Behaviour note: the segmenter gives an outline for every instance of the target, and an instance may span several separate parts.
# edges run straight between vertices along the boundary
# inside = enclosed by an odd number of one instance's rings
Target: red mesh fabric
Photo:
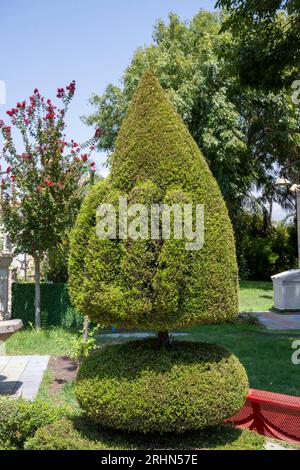
[[[234,416],[227,421],[234,423],[237,427],[244,428],[248,428],[261,434],[268,437],[272,437],[284,440],[291,443],[300,444],[300,397],[296,397],[258,390],[250,389],[247,399],[242,409]]]

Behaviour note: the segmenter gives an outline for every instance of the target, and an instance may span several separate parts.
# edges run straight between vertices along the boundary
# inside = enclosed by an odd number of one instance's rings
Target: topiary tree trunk
[[[158,340],[162,345],[167,346],[170,344],[170,339],[168,331],[159,331],[157,334]]]
[[[40,329],[41,325],[41,305],[40,278],[40,256],[39,254],[35,254],[34,259],[34,263],[35,271],[34,275],[35,285],[35,326],[37,330]]]

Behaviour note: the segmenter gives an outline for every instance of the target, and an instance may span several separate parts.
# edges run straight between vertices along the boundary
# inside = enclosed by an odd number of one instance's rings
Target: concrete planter
[[[287,310],[291,310],[300,311],[300,269],[291,269],[293,270],[286,271],[273,276],[271,278],[273,282],[274,294],[274,305],[277,309],[282,311]]]

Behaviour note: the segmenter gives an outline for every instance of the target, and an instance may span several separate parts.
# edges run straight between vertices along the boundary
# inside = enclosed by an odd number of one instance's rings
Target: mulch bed
[[[54,379],[49,388],[50,393],[56,393],[63,387],[65,383],[70,382],[75,380],[77,372],[78,366],[78,362],[71,360],[65,356],[58,357],[51,357],[49,362],[48,367],[53,373]]]

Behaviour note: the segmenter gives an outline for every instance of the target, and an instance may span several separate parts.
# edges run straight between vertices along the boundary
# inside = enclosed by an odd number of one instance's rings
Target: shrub
[[[78,310],[89,316],[94,321],[104,326],[151,328],[162,331],[181,326],[200,323],[215,323],[232,318],[238,312],[238,295],[237,272],[233,232],[224,200],[203,156],[177,113],[168,100],[156,77],[149,70],[142,78],[122,125],[117,139],[115,152],[111,159],[112,164],[111,177],[95,186],[85,200],[71,235],[69,266],[69,282],[71,299]],[[186,240],[176,240],[172,235],[170,240],[128,240],[112,239],[100,240],[96,233],[96,210],[100,203],[111,203],[118,209],[119,195],[128,197],[128,204],[142,203],[149,208],[151,204],[203,204],[205,213],[205,243],[201,249],[192,251],[186,249]]]
[[[81,406],[91,418],[101,425],[121,430],[148,432],[174,432],[179,433],[193,429],[200,429],[217,424],[234,415],[242,406],[246,398],[248,387],[246,372],[236,357],[218,345],[187,342],[175,342],[169,347],[162,346],[153,338],[141,341],[105,347],[102,351],[91,354],[81,365],[76,384],[76,396]]]
[[[25,445],[25,450],[84,450],[101,449],[100,444],[98,448],[96,443],[85,438],[74,426],[72,422],[66,419],[62,419],[57,421],[54,423],[39,429],[34,436],[27,441]]]
[[[248,325],[255,326],[260,328],[264,328],[264,326],[257,316],[250,314],[252,313],[246,312],[242,312],[237,315],[238,316],[234,319],[233,323],[239,325]]]
[[[159,343],[155,340],[106,348],[103,352],[93,354],[84,361],[80,369],[76,391],[81,406],[98,422],[109,427],[124,430],[148,432],[181,432],[213,425],[234,414],[242,406],[247,390],[247,378],[243,368],[235,357],[219,347],[186,343],[169,344],[168,329],[195,324],[209,324],[233,319],[238,311],[238,282],[233,231],[222,195],[199,149],[180,118],[168,100],[156,77],[148,70],[141,80],[122,125],[116,143],[116,149],[111,159],[111,176],[93,188],[84,202],[71,235],[69,263],[69,282],[71,299],[76,308],[95,322],[105,326],[152,329],[158,331]],[[170,236],[160,240],[140,236],[136,227],[136,237],[122,239],[119,233],[105,239],[98,238],[96,211],[101,202],[111,204],[118,211],[121,196],[126,197],[128,204],[142,204],[148,211],[149,220],[153,204],[182,207],[186,204],[204,206],[204,225],[205,241],[201,249],[187,250],[187,238],[177,240],[172,227]],[[128,215],[129,222],[132,226],[136,216]],[[166,345],[160,350],[158,344]]]
[[[21,399],[15,400],[5,397],[0,397],[0,448],[5,449],[22,449],[23,446],[26,439],[33,436],[37,430],[41,427],[51,423],[67,414],[65,409],[52,406],[45,402],[41,401],[32,402]]]

